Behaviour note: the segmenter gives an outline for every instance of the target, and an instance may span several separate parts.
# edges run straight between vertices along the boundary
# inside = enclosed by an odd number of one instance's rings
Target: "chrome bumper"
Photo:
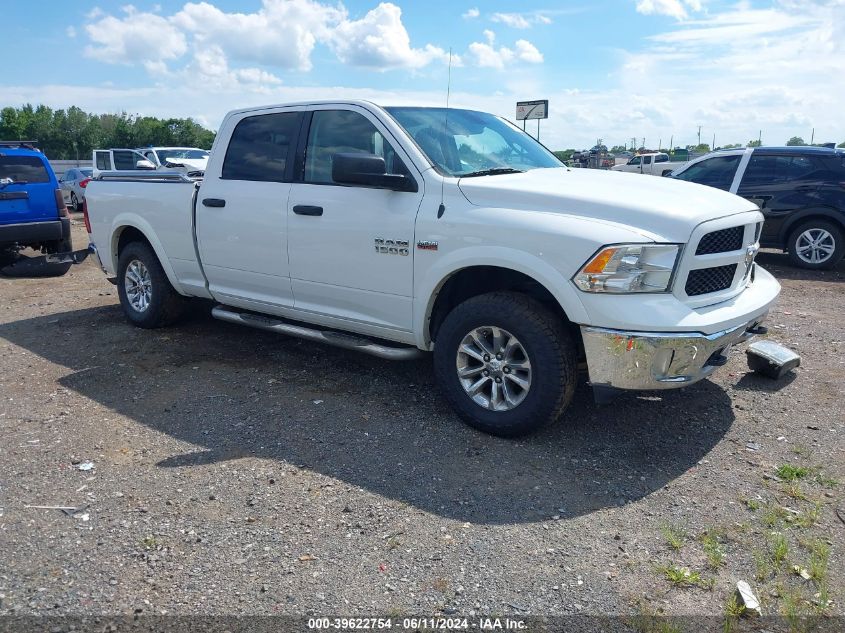
[[[93,242],[90,242],[88,246],[88,251],[93,254],[96,260],[98,265],[104,273],[108,274],[106,268],[104,267],[96,246]]]
[[[698,333],[665,333],[631,332],[585,326],[580,326],[588,365],[590,384],[595,387],[606,387],[631,390],[657,390],[683,387],[705,378],[724,362],[722,356],[731,346],[748,340],[756,334],[751,331],[765,319],[764,314],[743,325],[709,335]]]

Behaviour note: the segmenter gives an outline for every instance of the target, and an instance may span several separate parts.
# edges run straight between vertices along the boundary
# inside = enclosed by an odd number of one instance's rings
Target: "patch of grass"
[[[725,531],[718,528],[711,528],[705,532],[700,536],[703,549],[707,558],[709,568],[715,570],[724,565],[725,555],[723,543],[726,539],[726,535]]]
[[[391,550],[395,550],[401,546],[401,542],[398,538],[394,536],[389,538],[386,542],[387,549]]]
[[[628,619],[627,624],[632,628],[639,633],[683,633],[682,629],[665,616],[661,610],[652,610],[647,603],[640,601],[638,607],[638,613]]]
[[[779,478],[785,481],[790,482],[805,478],[806,476],[810,474],[810,469],[806,467],[789,464],[784,464],[777,469],[776,473]]]
[[[807,498],[806,494],[804,493],[799,484],[794,482],[792,483],[786,484],[783,488],[784,493],[788,496],[793,499],[800,500],[806,500]]]
[[[752,511],[755,511],[761,508],[763,505],[761,501],[755,499],[747,498],[744,502],[747,508]]]
[[[142,539],[141,543],[143,547],[149,550],[152,550],[157,548],[159,544],[155,537],[150,534]]]
[[[839,481],[833,478],[826,475],[822,472],[818,472],[814,478],[814,481],[820,485],[827,488],[833,488],[839,485]]]
[[[802,619],[807,613],[806,606],[807,602],[801,592],[793,589],[782,591],[781,598],[781,606],[780,613],[784,616],[788,623],[791,631],[799,631],[804,630],[802,627]]]
[[[759,550],[754,550],[753,555],[755,566],[755,578],[758,582],[762,582],[768,579],[772,573],[772,569],[771,562],[768,556]]]
[[[789,553],[789,548],[786,536],[779,532],[772,532],[769,536],[770,558],[775,567],[779,568],[786,560]]]
[[[814,539],[806,545],[810,553],[810,559],[808,567],[808,571],[816,584],[826,583],[827,579],[829,557],[831,548],[828,544],[820,539]]]
[[[675,585],[681,587],[691,587],[693,586],[706,587],[712,585],[697,571],[692,570],[672,564],[658,567],[658,571],[670,582]]]
[[[676,551],[680,550],[686,540],[687,534],[681,527],[667,524],[663,524],[660,529],[665,541],[672,549]]]
[[[786,519],[789,514],[784,508],[775,503],[768,503],[766,507],[765,511],[761,517],[761,521],[766,527],[773,528]]]
[[[745,610],[745,606],[738,599],[736,593],[733,592],[725,603],[723,610],[724,614],[723,633],[732,633],[735,627],[736,620],[744,614]]]
[[[817,523],[821,516],[822,507],[820,503],[816,503],[813,507],[797,516],[793,520],[793,525],[802,528],[807,528],[811,527]]]
[[[805,458],[809,458],[811,454],[811,450],[807,446],[803,444],[798,444],[791,448],[793,453],[797,455]]]

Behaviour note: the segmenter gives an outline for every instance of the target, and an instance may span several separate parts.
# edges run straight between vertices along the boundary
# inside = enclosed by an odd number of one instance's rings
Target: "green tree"
[[[626,146],[624,146],[614,145],[609,151],[614,154],[623,152],[627,150]]]
[[[577,150],[573,149],[569,149],[565,150],[561,150],[553,152],[556,157],[563,162],[565,162],[571,159],[573,155]]]
[[[837,145],[838,148],[845,148],[845,140]]]
[[[793,136],[795,137],[790,138],[786,143],[787,146],[805,146],[806,144],[802,137]]]
[[[762,144],[760,140],[751,140],[747,143],[747,147],[760,147]]]

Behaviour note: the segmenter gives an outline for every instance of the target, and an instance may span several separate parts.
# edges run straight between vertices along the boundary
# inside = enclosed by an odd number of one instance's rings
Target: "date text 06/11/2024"
[[[485,631],[517,631],[526,630],[527,625],[523,620],[507,618],[480,618],[474,621],[464,618],[410,617],[400,619],[390,618],[379,618],[353,617],[351,618],[309,618],[307,625],[309,630],[388,630],[392,629],[420,631],[433,630],[467,630],[471,629]]]

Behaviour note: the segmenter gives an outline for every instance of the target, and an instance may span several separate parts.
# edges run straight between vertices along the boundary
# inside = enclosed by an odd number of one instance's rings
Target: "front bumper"
[[[748,340],[754,336],[753,330],[766,318],[764,313],[741,325],[708,335],[697,333],[665,333],[633,332],[586,326],[580,326],[587,359],[590,382],[592,386],[631,390],[657,390],[683,387],[694,383],[706,377],[724,363],[724,354],[731,346]]]

